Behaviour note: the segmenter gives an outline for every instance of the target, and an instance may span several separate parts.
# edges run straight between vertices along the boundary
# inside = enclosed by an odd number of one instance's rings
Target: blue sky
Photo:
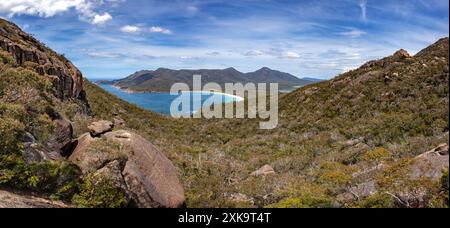
[[[160,67],[178,69],[223,68],[233,67],[244,72],[253,71],[265,66],[302,77],[313,77],[328,79],[368,61],[389,55],[402,47],[413,54],[440,38],[449,35],[449,0],[227,0],[165,0],[0,0],[0,16],[11,20],[58,52],[63,53],[78,66],[87,78],[121,78],[141,69],[156,69]]]

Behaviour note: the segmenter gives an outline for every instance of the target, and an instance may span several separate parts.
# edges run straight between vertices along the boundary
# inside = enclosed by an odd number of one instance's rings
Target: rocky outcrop
[[[415,158],[411,173],[411,177],[415,178],[426,177],[434,180],[439,179],[442,175],[444,170],[449,168],[449,146],[446,144],[441,144],[436,148],[421,155]]]
[[[394,57],[398,59],[403,59],[410,58],[411,56],[406,50],[402,49],[400,49],[400,50],[394,53]]]
[[[38,74],[47,76],[53,83],[56,89],[56,96],[61,99],[79,98],[83,97],[83,80],[81,72],[69,61],[64,57],[47,48],[47,47],[29,35],[24,32],[16,25],[7,21],[0,19],[0,50],[10,53],[17,65],[33,69]]]
[[[91,134],[85,134],[78,139],[78,144],[73,153],[68,160],[77,165],[85,175],[92,173],[101,173],[105,175],[113,176],[118,186],[122,186],[127,195],[131,200],[131,205],[142,208],[176,208],[184,206],[185,200],[184,191],[178,179],[176,169],[170,161],[152,144],[142,137],[134,133],[120,129],[119,131],[109,132],[92,137]],[[112,163],[119,164],[123,164],[114,169],[109,168],[105,170],[105,167],[111,167]],[[116,172],[119,168],[120,172]]]
[[[40,146],[36,141],[35,137],[30,133],[26,132],[22,139],[25,148],[24,155],[25,159],[28,164],[40,162],[45,161],[61,161],[65,157],[71,154],[77,144],[73,140],[73,128],[71,123],[67,120],[61,118],[53,121],[53,130],[49,136],[45,147]]]
[[[70,154],[73,149],[72,141],[73,135],[73,129],[72,124],[68,120],[62,119],[58,119],[53,121],[55,127],[53,132],[50,136],[47,145],[48,150],[54,154],[52,160],[61,160],[63,156]]]
[[[114,125],[112,122],[108,121],[100,121],[96,122],[90,123],[92,124],[88,126],[88,129],[92,137],[96,137],[112,130],[114,126]]]
[[[124,127],[126,124],[126,122],[122,119],[118,117],[116,118],[114,118],[113,122],[114,126],[119,127]]]
[[[0,208],[68,208],[72,206],[59,201],[53,201],[42,198],[31,196],[20,195],[5,191],[0,190]]]

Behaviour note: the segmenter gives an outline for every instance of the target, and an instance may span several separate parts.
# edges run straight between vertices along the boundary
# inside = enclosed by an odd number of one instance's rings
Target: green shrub
[[[332,162],[325,162],[318,170],[316,176],[317,182],[323,185],[328,187],[329,190],[336,193],[347,187],[351,182],[353,178],[352,174],[357,171],[355,167],[347,166],[340,163]]]
[[[377,164],[381,163],[380,162],[392,157],[392,154],[384,148],[380,147],[381,148],[375,148],[377,149],[368,152],[363,155],[361,160],[367,162]]]
[[[26,164],[21,155],[9,154],[11,155],[0,155],[0,186],[7,186],[14,189],[30,191],[42,194],[56,199],[69,200],[78,189],[80,172],[75,166],[62,162],[46,162],[30,164]]]
[[[395,205],[391,196],[387,194],[381,193],[377,193],[357,202],[355,207],[364,208],[391,208],[395,207]]]
[[[449,172],[450,171],[446,170],[443,175],[441,179],[442,192],[443,196],[444,206],[448,208],[449,206]]]
[[[16,62],[10,53],[6,52],[7,51],[0,50],[0,63],[7,64],[13,66],[15,66]]]
[[[72,198],[72,203],[79,207],[84,208],[118,208],[127,206],[127,200],[125,192],[121,189],[114,185],[113,180],[105,178],[100,180],[91,174],[85,178],[83,183],[80,188],[80,192]]]
[[[18,152],[21,146],[20,140],[19,139],[24,133],[25,125],[17,120],[10,117],[8,117],[0,116],[0,154],[14,153]]]
[[[327,189],[320,185],[303,183],[305,184],[296,184],[288,188],[281,193],[284,195],[291,196],[284,199],[277,203],[267,206],[273,208],[325,208],[336,207],[332,197],[327,193]]]

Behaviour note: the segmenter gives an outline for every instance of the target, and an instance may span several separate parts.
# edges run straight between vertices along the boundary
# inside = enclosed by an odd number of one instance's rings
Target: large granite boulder
[[[105,166],[110,162],[117,161],[126,160],[126,155],[121,152],[118,146],[109,141],[105,141],[104,139],[100,138],[96,138],[92,137],[88,132],[80,137],[77,141],[77,145],[71,156],[69,158],[70,162],[77,165],[85,175],[92,173],[100,169]]]
[[[185,203],[184,191],[177,175],[176,169],[170,161],[151,143],[142,137],[134,133],[123,130],[105,133],[102,137],[93,138],[90,134],[86,134],[80,137],[77,146],[69,160],[80,168],[85,175],[92,173],[98,173],[102,168],[107,167],[112,163],[123,164],[120,168],[120,174],[117,172],[112,173],[104,169],[101,173],[104,175],[108,174],[116,177],[119,186],[124,186],[126,194],[131,200],[131,205],[142,208],[174,208],[183,207]],[[119,184],[123,181],[124,185]]]

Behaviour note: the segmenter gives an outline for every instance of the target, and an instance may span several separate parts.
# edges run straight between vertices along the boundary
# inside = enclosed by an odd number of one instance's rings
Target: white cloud
[[[264,55],[264,52],[259,50],[251,50],[253,51],[249,51],[243,55],[246,56],[251,57]]]
[[[352,29],[352,30],[345,32],[338,33],[340,34],[338,35],[347,36],[353,38],[361,37],[362,36],[367,34],[366,32],[358,29]]]
[[[135,34],[143,32],[158,33],[169,35],[174,33],[170,30],[162,27],[156,26],[155,26],[148,28],[144,27],[141,23],[141,25],[127,25],[121,28],[121,31],[125,33]]]
[[[112,16],[108,13],[104,13],[103,15],[98,15],[100,14],[95,15],[94,18],[93,18],[91,23],[95,25],[102,25],[111,20],[112,20]]]
[[[193,14],[198,12],[199,10],[197,7],[193,6],[189,6],[186,8],[188,13],[192,13]]]
[[[160,33],[169,35],[172,34],[172,31],[168,29],[157,26],[154,26],[150,28],[149,31],[153,33]]]
[[[142,30],[142,28],[138,26],[127,25],[121,28],[121,30],[122,32],[127,33],[140,33]]]
[[[361,16],[363,20],[363,21],[367,21],[367,0],[360,0]]]
[[[122,55],[117,53],[103,52],[91,52],[87,54],[89,55],[87,56],[102,58],[117,58],[122,56]]]
[[[49,0],[0,0],[0,15],[4,15],[8,17],[13,17],[19,15],[26,15],[37,16],[46,18],[55,16],[73,9],[79,13],[81,19],[95,25],[101,25],[112,19],[112,17],[109,13],[99,14],[95,12],[95,7],[106,4],[112,4],[114,5],[124,1],[122,0]]]
[[[51,17],[57,14],[67,11],[72,8],[74,8],[80,11],[90,8],[90,3],[85,0],[2,0],[0,3],[0,13],[6,14],[10,17],[17,15],[34,15],[44,17]]]
[[[301,57],[298,53],[292,52],[285,52],[284,53],[283,52],[281,56],[282,58],[295,59],[299,59]]]
[[[212,51],[214,52],[207,52],[206,55],[211,56],[217,56],[221,55],[221,53],[217,51]]]

